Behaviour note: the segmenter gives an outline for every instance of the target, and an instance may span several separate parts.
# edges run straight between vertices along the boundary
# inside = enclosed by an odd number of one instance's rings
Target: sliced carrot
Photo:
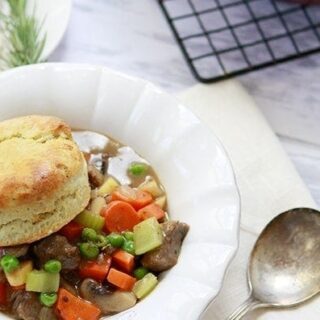
[[[125,291],[131,291],[136,281],[136,279],[127,274],[117,270],[113,268],[111,268],[107,277],[108,282]]]
[[[130,273],[133,271],[135,263],[135,259],[133,255],[123,250],[117,250],[112,256],[112,261],[121,269],[126,272]]]
[[[58,294],[58,299],[56,305],[56,312],[59,317],[63,320],[98,320],[101,313],[100,309],[91,303],[85,300],[75,296],[65,289],[60,287]]]
[[[154,217],[158,220],[164,219],[165,213],[157,204],[153,203],[151,203],[138,211],[138,213],[141,219],[144,220],[148,219],[149,218]]]
[[[81,236],[82,231],[84,227],[80,224],[75,221],[71,221],[61,229],[60,229],[58,233],[64,236],[69,240],[72,241]]]
[[[112,194],[112,200],[119,200],[124,201],[130,204],[137,210],[138,210],[149,204],[153,201],[153,199],[150,193],[138,189],[134,189],[128,186],[121,186],[115,190]]]
[[[80,266],[79,269],[79,273],[82,278],[92,278],[98,281],[103,281],[106,277],[110,268],[111,264],[111,257],[107,256],[106,255],[102,261],[83,261]]]
[[[132,230],[134,226],[140,222],[140,219],[138,214],[136,211],[129,203],[121,201],[114,201],[110,202],[104,210],[103,208],[101,215],[105,217],[105,226],[108,232],[120,232],[130,230]]]

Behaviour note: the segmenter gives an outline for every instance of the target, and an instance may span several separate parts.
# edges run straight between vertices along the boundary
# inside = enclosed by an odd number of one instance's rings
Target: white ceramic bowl
[[[169,271],[162,275],[160,283],[154,292],[130,310],[111,317],[109,319],[152,320],[194,320],[198,318],[211,300],[216,296],[222,285],[223,278],[227,267],[235,253],[238,243],[239,215],[239,197],[231,165],[220,143],[210,130],[206,127],[185,107],[172,97],[164,93],[146,81],[126,76],[104,68],[92,66],[63,64],[45,64],[19,68],[0,74],[0,120],[28,114],[40,114],[53,115],[63,118],[73,127],[93,130],[108,134],[126,144],[130,145],[153,165],[166,189],[169,200],[169,211],[172,218],[187,222],[192,227],[184,243],[178,264]]]

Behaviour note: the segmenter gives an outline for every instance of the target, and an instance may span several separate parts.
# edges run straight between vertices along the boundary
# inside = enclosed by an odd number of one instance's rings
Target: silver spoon
[[[320,292],[320,212],[314,209],[302,208],[297,208],[285,212],[279,215],[268,224],[259,237],[252,251],[248,268],[248,281],[250,289],[250,296],[227,320],[240,320],[249,311],[262,307],[290,307],[301,303],[309,299]]]

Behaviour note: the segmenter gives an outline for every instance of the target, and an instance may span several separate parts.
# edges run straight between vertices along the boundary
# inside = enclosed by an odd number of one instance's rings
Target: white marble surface
[[[51,57],[49,61],[61,61],[100,64],[134,75],[150,80],[168,91],[175,93],[190,87],[196,83],[187,66],[158,5],[156,0],[74,0],[74,5],[68,30],[61,44]],[[320,83],[320,54],[237,78],[254,98],[273,128],[278,134],[283,145],[311,192],[316,201],[320,206],[320,143],[318,139],[320,132]]]

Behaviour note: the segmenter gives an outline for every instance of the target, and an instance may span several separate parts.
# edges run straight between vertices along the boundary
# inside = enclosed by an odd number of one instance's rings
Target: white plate
[[[35,15],[38,21],[41,22],[43,21],[43,28],[42,26],[43,34],[47,33],[46,42],[41,58],[43,60],[47,59],[49,55],[53,52],[58,45],[62,38],[67,28],[68,23],[70,16],[72,5],[72,0],[28,0],[28,10],[31,14],[36,7]]]
[[[94,130],[108,134],[126,144],[130,145],[153,165],[167,191],[169,199],[169,211],[172,218],[187,222],[192,227],[184,243],[178,265],[162,275],[160,283],[154,292],[129,311],[114,316],[109,319],[151,320],[194,320],[198,318],[211,300],[216,296],[222,285],[224,274],[237,248],[239,224],[239,197],[230,162],[216,137],[191,112],[172,97],[145,81],[120,74],[105,68],[92,66],[63,64],[45,64],[18,68],[6,72],[0,75],[0,120],[28,114],[48,114],[64,118],[72,127]]]

